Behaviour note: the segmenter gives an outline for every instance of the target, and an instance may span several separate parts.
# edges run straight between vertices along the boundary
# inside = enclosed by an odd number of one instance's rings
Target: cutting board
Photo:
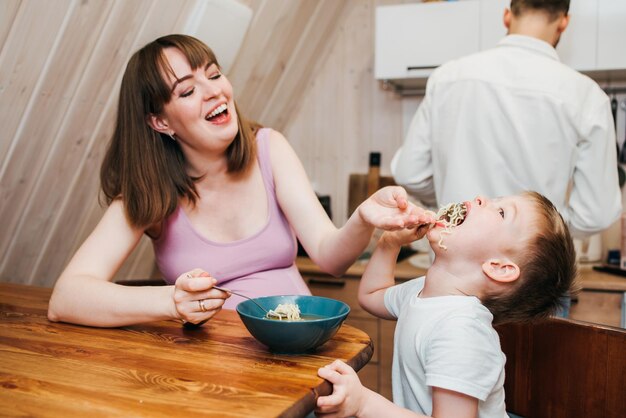
[[[368,194],[368,190],[373,191],[383,187],[396,184],[391,176],[379,176],[377,171],[366,174],[350,174],[349,178],[348,201],[348,216],[350,216],[354,211],[371,193]]]

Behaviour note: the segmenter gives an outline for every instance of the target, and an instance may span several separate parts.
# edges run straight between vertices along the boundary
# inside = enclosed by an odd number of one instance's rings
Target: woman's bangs
[[[179,48],[188,61],[192,70],[208,65],[215,64],[219,67],[215,56],[211,50],[207,46],[200,42],[194,40],[180,45]]]

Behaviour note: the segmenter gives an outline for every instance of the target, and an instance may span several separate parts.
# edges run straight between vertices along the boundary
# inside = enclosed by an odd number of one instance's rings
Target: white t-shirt
[[[609,227],[621,215],[621,194],[618,181],[615,133],[609,98],[594,81],[561,63],[555,49],[546,42],[527,36],[511,35],[506,37],[494,48],[449,62],[436,69],[428,80],[425,96],[412,121],[404,143],[391,160],[391,170],[396,182],[424,203],[435,207],[472,198],[480,194],[493,197],[515,194],[525,190],[536,190],[552,201],[577,236],[587,235]]]
[[[389,312],[397,318],[394,342],[392,373],[393,401],[400,406],[430,416],[432,412],[432,387],[434,386],[458,392],[479,399],[478,418],[506,418],[504,383],[505,374],[504,367],[506,359],[500,348],[499,336],[492,326],[493,315],[473,296],[447,296],[427,298],[417,297],[424,285],[424,276],[387,289],[385,293],[385,305]]]

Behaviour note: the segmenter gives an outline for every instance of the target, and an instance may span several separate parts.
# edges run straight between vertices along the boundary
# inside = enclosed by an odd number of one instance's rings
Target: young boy
[[[369,312],[384,319],[398,319],[395,333],[392,378],[394,403],[362,386],[354,370],[339,360],[319,370],[319,375],[333,383],[333,394],[318,398],[316,413],[330,416],[389,417],[429,416],[442,417],[492,417],[505,418],[504,371],[505,357],[501,350],[498,335],[491,324],[513,321],[526,321],[547,316],[558,307],[560,296],[571,287],[576,273],[575,255],[572,240],[563,219],[549,200],[534,191],[497,199],[478,198],[464,204],[465,219],[457,226],[448,228],[430,212],[417,209],[422,225],[416,229],[385,233],[381,238],[362,278],[359,289],[359,303]],[[394,286],[394,266],[401,246],[426,235],[435,253],[434,261],[426,276]]]

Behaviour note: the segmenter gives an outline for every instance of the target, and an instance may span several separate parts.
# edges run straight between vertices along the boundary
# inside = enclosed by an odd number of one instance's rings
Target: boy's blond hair
[[[490,310],[494,317],[494,324],[507,322],[528,321],[545,317],[555,313],[562,303],[562,297],[571,291],[577,275],[576,259],[574,245],[568,228],[555,206],[544,196],[536,192],[525,192],[521,195],[534,201],[537,211],[537,220],[534,226],[536,232],[528,240],[516,260],[520,269],[520,277],[515,282],[513,290],[500,294],[491,294],[483,298],[482,303]]]

